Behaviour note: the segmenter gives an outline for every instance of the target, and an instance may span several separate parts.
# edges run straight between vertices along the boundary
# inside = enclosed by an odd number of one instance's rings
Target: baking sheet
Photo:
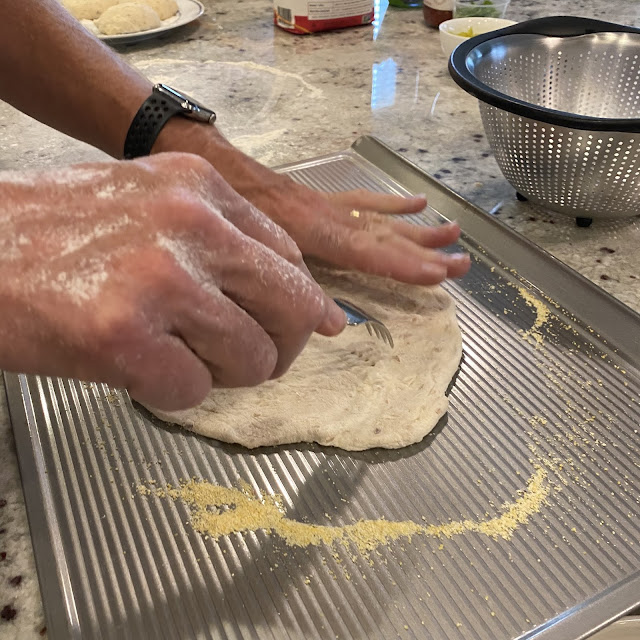
[[[364,188],[395,193],[426,192],[432,208],[413,219],[420,224],[455,217],[466,233],[461,245],[472,252],[474,263],[469,276],[446,286],[457,300],[466,354],[451,393],[449,415],[423,442],[402,450],[353,453],[305,445],[248,451],[153,422],[121,392],[96,384],[47,378],[5,375],[39,576],[50,638],[400,638],[556,639],[584,637],[640,604],[640,455],[638,451],[640,415],[640,317],[608,295],[463,200],[371,138],[361,138],[349,151],[283,168],[296,180],[325,190]],[[289,548],[281,538],[259,530],[212,539],[194,532],[186,504],[136,492],[137,486],[162,487],[192,476],[232,488],[242,483],[266,495],[280,493],[288,518],[319,524],[343,525],[374,518],[432,524],[491,521],[503,514],[502,504],[516,502],[538,470],[543,469],[546,500],[507,540],[472,531],[448,537],[416,536],[387,544],[364,556],[351,546]]]

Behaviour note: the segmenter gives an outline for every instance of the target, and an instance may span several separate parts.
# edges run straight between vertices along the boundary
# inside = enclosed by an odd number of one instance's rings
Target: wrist
[[[275,189],[284,181],[289,182],[289,178],[275,173],[234,147],[215,127],[176,116],[167,123],[160,133],[152,149],[151,154],[166,152],[177,151],[195,154],[205,158],[238,193],[251,200],[250,192],[258,186],[262,191],[269,185]]]
[[[215,126],[195,121],[176,115],[168,121],[158,135],[151,149],[151,154],[180,151],[204,156],[208,150],[212,152],[218,150],[222,152],[229,149],[233,149],[232,145],[222,136]]]

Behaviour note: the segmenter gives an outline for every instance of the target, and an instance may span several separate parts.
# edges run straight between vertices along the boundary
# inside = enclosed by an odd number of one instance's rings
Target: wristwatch
[[[124,158],[129,159],[149,155],[154,144],[161,130],[170,118],[177,115],[208,124],[213,124],[217,118],[215,112],[199,104],[188,96],[164,84],[155,84],[151,94],[140,107],[131,124],[124,143]]]

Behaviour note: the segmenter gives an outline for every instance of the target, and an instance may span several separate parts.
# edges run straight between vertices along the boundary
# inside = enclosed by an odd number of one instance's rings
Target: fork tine
[[[393,348],[394,344],[391,334],[387,327],[382,323],[378,326],[380,334],[380,339],[384,342],[389,346]]]
[[[377,330],[379,338],[379,339],[388,344],[388,341],[386,328],[378,324],[377,326]]]
[[[348,324],[353,325],[364,324],[370,336],[375,337],[392,347],[394,346],[393,340],[390,332],[383,322],[375,318],[349,301],[339,298],[334,298],[335,302],[347,313]]]

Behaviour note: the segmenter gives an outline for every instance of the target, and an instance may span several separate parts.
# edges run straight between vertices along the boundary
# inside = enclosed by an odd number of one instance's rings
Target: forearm
[[[138,108],[151,91],[151,83],[129,66],[116,54],[93,37],[54,0],[22,0],[0,2],[0,98],[36,119],[65,133],[99,148],[115,157],[121,157],[127,130]]]
[[[202,156],[215,168],[233,189],[287,231],[303,252],[346,268],[353,268],[418,284],[436,284],[445,278],[462,276],[470,268],[467,256],[448,256],[433,250],[456,240],[460,229],[454,225],[447,227],[444,233],[384,219],[370,213],[377,210],[395,214],[417,212],[426,205],[424,198],[382,200],[383,196],[358,192],[335,199],[296,183],[288,177],[269,170],[230,145],[215,127],[176,117],[169,120],[157,139],[152,152],[181,151]],[[0,97],[36,119],[119,158],[123,155],[125,138],[135,114],[153,89],[151,83],[88,33],[54,0],[0,0]],[[349,215],[354,208],[362,212],[358,218]]]
[[[151,93],[152,83],[128,65],[115,53],[92,36],[54,0],[26,0],[19,2],[0,2],[0,98],[38,120],[77,139],[84,141],[118,158],[122,157],[126,134],[139,107]],[[215,128],[173,118],[164,128],[153,151],[187,151],[208,157],[216,167],[229,181],[250,183],[265,169],[231,146]]]

